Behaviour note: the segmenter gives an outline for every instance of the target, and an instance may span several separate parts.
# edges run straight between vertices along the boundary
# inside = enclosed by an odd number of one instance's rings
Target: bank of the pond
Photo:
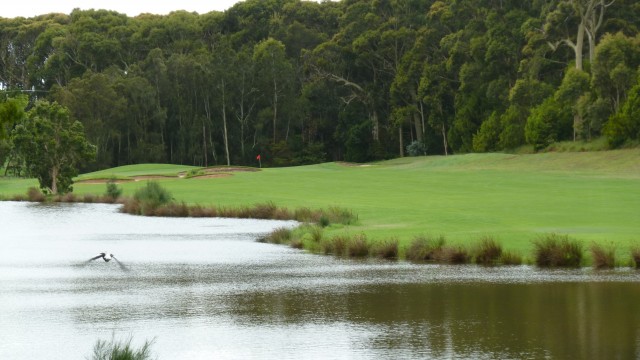
[[[444,236],[434,237],[417,235],[405,246],[401,246],[397,238],[370,240],[365,234],[325,236],[326,230],[331,227],[343,227],[356,224],[359,217],[350,210],[336,207],[316,210],[305,208],[291,210],[268,203],[237,207],[207,207],[169,201],[163,204],[138,198],[138,193],[149,191],[143,188],[132,198],[111,196],[107,194],[96,196],[89,194],[78,196],[71,193],[55,196],[47,196],[32,186],[25,195],[18,195],[8,200],[16,201],[78,203],[121,203],[120,212],[135,215],[159,217],[190,217],[195,218],[212,217],[248,219],[295,220],[302,224],[296,228],[279,228],[262,237],[257,241],[288,246],[318,254],[357,258],[373,257],[392,261],[402,259],[416,263],[467,264],[471,263],[488,266],[534,264],[540,267],[574,267],[591,266],[597,269],[611,269],[615,267],[627,267],[640,268],[640,243],[627,249],[622,257],[615,254],[621,252],[612,244],[605,246],[594,243],[585,248],[584,243],[566,235],[546,234],[532,241],[533,251],[529,254],[503,250],[502,244],[491,236],[485,236],[476,241],[471,240],[463,245],[448,244]],[[155,196],[164,191],[156,182],[149,182],[146,187],[154,189]]]
[[[365,234],[348,235],[325,236],[322,225],[305,224],[295,229],[280,228],[260,239],[260,241],[303,249],[316,254],[331,255],[341,257],[362,258],[371,257],[390,260],[406,260],[416,263],[455,264],[476,264],[488,266],[508,266],[526,264],[533,264],[541,268],[560,267],[583,267],[590,266],[596,269],[611,269],[617,267],[630,267],[640,269],[640,243],[627,249],[619,249],[612,245],[605,246],[595,243],[585,246],[583,242],[565,235],[551,234],[542,235],[532,241],[532,252],[528,254],[504,250],[503,245],[492,237],[486,236],[476,241],[471,240],[465,245],[448,244],[444,236],[434,237],[416,235],[407,246],[400,246],[397,238],[369,240]]]
[[[83,175],[78,178],[88,182],[74,184],[74,193],[79,197],[105,193],[104,183],[95,183],[90,180],[117,177],[124,196],[132,196],[147,181],[131,181],[135,176],[162,175],[157,181],[170,192],[178,203],[206,208],[242,208],[271,203],[286,209],[308,208],[313,209],[344,208],[358,215],[358,222],[349,225],[331,224],[322,228],[323,239],[338,237],[352,238],[363,235],[368,244],[398,241],[399,256],[403,257],[415,238],[445,237],[447,246],[472,248],[485,237],[493,238],[503,246],[505,253],[518,254],[530,262],[536,240],[549,234],[567,236],[580,242],[590,260],[589,249],[593,243],[605,248],[614,245],[617,262],[628,260],[630,251],[640,240],[640,223],[637,216],[640,211],[640,149],[583,153],[551,153],[528,155],[496,154],[477,154],[407,158],[368,164],[329,163],[309,166],[242,171],[217,167],[216,172],[230,175],[222,177],[180,176],[184,174],[196,175],[207,172],[201,168],[158,164],[133,165]],[[28,182],[0,179],[0,195],[7,196],[26,192]]]

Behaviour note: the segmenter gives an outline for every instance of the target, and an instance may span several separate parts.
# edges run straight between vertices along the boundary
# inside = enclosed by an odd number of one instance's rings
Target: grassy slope
[[[346,166],[334,163],[290,168],[264,169],[260,172],[236,172],[232,177],[209,179],[173,179],[160,181],[177,199],[190,203],[225,205],[247,205],[270,201],[280,206],[321,208],[335,205],[353,210],[361,219],[357,226],[330,228],[327,236],[344,232],[351,234],[364,232],[372,239],[396,237],[404,243],[416,235],[445,235],[449,241],[462,243],[476,240],[483,235],[494,235],[507,249],[530,254],[531,240],[540,234],[553,232],[567,234],[583,241],[615,242],[624,254],[633,242],[640,241],[640,149],[619,151],[576,153],[550,153],[533,155],[475,154],[444,157],[405,158],[361,166]],[[176,173],[190,168],[164,165],[141,165],[85,175],[85,178],[104,178],[105,174],[121,176]],[[0,181],[0,194],[24,193],[27,188],[10,181]],[[104,193],[105,185],[75,184],[75,193]],[[125,194],[130,194],[144,182],[122,183]]]

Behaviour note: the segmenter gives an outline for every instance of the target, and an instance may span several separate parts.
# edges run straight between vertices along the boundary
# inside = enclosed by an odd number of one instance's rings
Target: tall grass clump
[[[384,259],[398,259],[398,245],[399,241],[396,237],[392,239],[389,239],[378,242],[372,245],[371,249],[371,253],[375,256]]]
[[[369,255],[369,244],[364,234],[359,234],[351,238],[347,244],[346,252],[349,257],[365,257]]]
[[[322,227],[326,227],[330,225],[330,220],[325,214],[321,215],[319,221],[318,220],[318,225]]]
[[[592,264],[594,268],[599,269],[609,269],[614,268],[615,264],[615,248],[612,246],[608,248],[605,248],[597,244],[591,244],[590,250],[592,257]]]
[[[313,214],[312,210],[306,207],[301,207],[303,208],[298,208],[294,210],[293,216],[293,220],[295,220],[301,222],[312,222],[313,220]]]
[[[475,254],[474,259],[475,263],[483,265],[495,265],[500,259],[503,252],[502,247],[496,240],[490,237],[483,237],[475,250]]]
[[[264,237],[260,239],[261,242],[265,242],[275,244],[284,244],[289,243],[292,237],[292,229],[281,227],[274,230],[268,234]]]
[[[358,220],[358,216],[350,210],[338,207],[332,206],[325,213],[331,223],[336,223],[346,225],[351,225],[355,224]]]
[[[640,247],[636,247],[631,250],[631,254],[633,262],[636,268],[640,268]]]
[[[147,341],[139,348],[134,348],[131,343],[133,338],[120,342],[113,338],[109,341],[103,340],[98,340],[94,346],[92,356],[87,359],[96,360],[144,360],[151,359],[151,347],[154,341]]]
[[[435,260],[440,263],[451,264],[465,264],[470,262],[471,257],[468,251],[464,248],[460,246],[443,246],[439,251],[435,253]]]
[[[322,251],[325,255],[332,254],[338,256],[343,256],[345,253],[348,244],[350,240],[349,236],[343,235],[338,235],[329,239],[325,239],[325,240],[321,242],[321,247]]]
[[[310,227],[310,231],[311,239],[316,243],[320,243],[323,237],[323,230],[321,226],[312,226]]]
[[[31,202],[44,202],[46,198],[46,197],[42,192],[41,190],[35,187],[30,187],[27,192],[27,200]]]
[[[518,254],[513,252],[507,251],[503,251],[500,257],[500,258],[499,262],[503,265],[520,265],[524,262],[523,261],[522,257]]]
[[[214,207],[204,207],[200,205],[194,205],[189,208],[189,216],[192,217],[214,217],[218,216],[218,212],[216,208]]]
[[[574,240],[570,240],[568,236],[564,235],[550,234],[533,241],[535,262],[538,267],[579,267],[582,260],[583,251],[582,244]]]
[[[443,247],[445,243],[445,239],[443,236],[433,237],[417,236],[412,241],[405,253],[407,260],[414,261],[433,261],[436,259],[436,255]]]
[[[156,216],[165,217],[188,217],[190,214],[190,209],[184,202],[180,203],[171,202],[169,203],[155,208],[152,215]]]
[[[262,219],[275,219],[274,214],[275,215],[278,209],[276,205],[272,202],[267,202],[265,203],[255,204],[253,208],[249,208],[245,209],[249,212],[247,218]]]

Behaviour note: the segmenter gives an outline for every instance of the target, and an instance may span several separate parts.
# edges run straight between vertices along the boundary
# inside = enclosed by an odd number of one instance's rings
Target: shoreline
[[[569,236],[552,233],[542,236],[531,242],[546,242],[557,243],[547,245],[559,247],[573,247],[573,263],[559,263],[557,259],[571,257],[561,250],[556,254],[525,256],[520,253],[502,251],[502,244],[490,236],[468,242],[464,245],[448,245],[444,236],[430,237],[416,235],[408,246],[400,246],[397,238],[383,239],[368,239],[364,233],[336,235],[329,238],[324,237],[324,229],[334,225],[346,227],[358,223],[358,217],[349,210],[335,207],[328,209],[312,210],[308,208],[299,208],[292,211],[286,208],[279,207],[272,203],[256,204],[251,207],[224,207],[193,205],[173,202],[146,210],[133,198],[122,197],[115,199],[106,195],[97,195],[87,194],[80,196],[70,193],[53,197],[31,191],[26,195],[17,195],[10,198],[2,198],[0,201],[35,202],[42,203],[87,203],[120,204],[120,212],[131,215],[143,216],[196,218],[200,217],[272,220],[293,220],[301,223],[293,229],[277,229],[256,241],[305,250],[313,255],[327,255],[349,258],[376,258],[391,261],[406,261],[416,264],[449,264],[454,265],[473,264],[492,267],[527,265],[542,269],[563,268],[592,268],[596,270],[606,270],[623,268],[640,269],[640,243],[628,249],[629,258],[623,259],[615,257],[617,248],[613,246],[603,247],[594,243],[589,247],[584,246],[585,242],[570,238]]]

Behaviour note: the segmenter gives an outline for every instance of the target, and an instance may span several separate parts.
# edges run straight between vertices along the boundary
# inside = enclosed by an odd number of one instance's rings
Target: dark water
[[[42,205],[0,202],[0,359],[83,359],[90,355],[96,339],[126,339],[132,335],[134,345],[154,338],[153,353],[160,359],[605,359],[640,359],[640,274],[631,268],[599,273],[590,269],[543,271],[527,266],[498,268],[424,265],[372,261],[358,262],[308,254],[282,246],[256,243],[256,236],[280,226],[294,226],[293,222],[247,221],[224,219],[166,219],[134,217],[117,213],[116,207],[105,205]],[[114,262],[94,261],[83,267],[83,261],[102,251],[112,252],[131,270],[124,272]]]

